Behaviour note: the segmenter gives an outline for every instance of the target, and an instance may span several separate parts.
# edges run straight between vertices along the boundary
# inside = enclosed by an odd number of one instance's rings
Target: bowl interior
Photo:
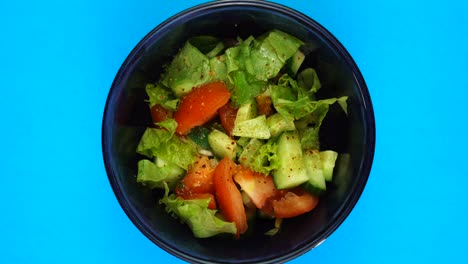
[[[374,150],[374,128],[372,108],[365,84],[356,66],[344,48],[324,29],[314,21],[293,10],[272,3],[232,2],[219,1],[188,10],[170,19],[148,34],[131,53],[116,76],[107,101],[103,124],[103,147],[104,159],[111,184],[120,203],[130,218],[145,235],[165,250],[191,262],[276,262],[289,259],[305,252],[318,244],[335,230],[349,213],[359,197],[367,180]],[[223,38],[256,36],[270,29],[280,29],[307,42],[304,49],[307,55],[304,65],[316,68],[322,84],[319,97],[339,97],[345,95],[349,97],[347,115],[334,106],[325,120],[321,132],[322,149],[334,149],[340,153],[336,166],[333,182],[315,210],[305,215],[284,221],[281,231],[273,237],[265,236],[264,232],[272,228],[272,221],[257,222],[251,234],[240,240],[218,237],[203,239],[194,238],[189,228],[170,217],[158,202],[162,192],[148,190],[136,183],[137,161],[142,158],[134,152],[144,129],[151,124],[151,120],[144,89],[146,83],[157,81],[162,71],[162,66],[168,63],[189,37],[201,35],[212,35]]]

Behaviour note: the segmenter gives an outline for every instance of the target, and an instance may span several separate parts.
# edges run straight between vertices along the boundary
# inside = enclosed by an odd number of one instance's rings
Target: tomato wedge
[[[232,132],[234,127],[238,109],[233,107],[229,102],[226,104],[218,110],[218,112],[220,119],[221,123],[224,128],[228,133],[228,135],[232,137]]]
[[[166,119],[172,118],[173,114],[173,112],[169,110],[158,104],[156,104],[151,107],[151,114],[153,122],[157,123],[163,121],[168,120]]]
[[[206,156],[200,155],[193,165],[178,185],[177,185],[175,190],[176,194],[182,197],[188,193],[195,194],[210,193],[214,194],[214,185],[213,178],[214,168],[211,164],[209,158]]]
[[[209,83],[193,89],[183,97],[175,114],[174,118],[178,124],[176,131],[178,135],[186,135],[193,127],[200,126],[216,116],[218,110],[228,102],[230,97],[230,93],[223,82],[218,81]]]
[[[264,207],[268,199],[269,199],[275,195],[277,191],[274,184],[272,177],[251,170],[247,168],[241,168],[234,176],[234,180],[239,184],[241,188],[250,198],[256,207],[260,209]]]
[[[272,203],[275,218],[289,218],[297,216],[310,211],[314,209],[318,202],[318,197],[312,195],[300,188],[295,188],[295,189],[288,191],[284,196],[277,200],[273,200]]]
[[[243,234],[248,228],[246,215],[241,194],[233,180],[233,176],[237,165],[233,161],[226,157],[225,156],[216,167],[214,173],[214,183],[217,202],[221,213],[226,220],[235,223],[237,230],[236,238],[239,238],[240,234]]]
[[[216,201],[214,195],[214,184],[213,180],[214,168],[211,164],[210,159],[206,156],[199,156],[187,173],[177,186],[176,185],[175,191],[176,195],[186,200],[211,198],[208,208],[213,209],[217,209]]]
[[[301,188],[288,189],[282,190],[276,189],[274,182],[271,176],[267,176],[253,171],[247,168],[239,169],[234,176],[235,181],[239,184],[241,188],[250,198],[257,208],[267,215],[278,218],[291,218],[310,211],[315,208],[318,202],[318,198],[310,194]]]

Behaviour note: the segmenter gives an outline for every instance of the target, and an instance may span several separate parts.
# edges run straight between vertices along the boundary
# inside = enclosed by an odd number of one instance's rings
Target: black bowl
[[[156,27],[134,48],[119,70],[110,90],[105,107],[102,129],[102,142],[104,162],[111,185],[120,204],[133,223],[154,243],[168,252],[186,261],[202,263],[278,263],[297,257],[318,245],[342,223],[356,204],[367,182],[373,159],[375,140],[375,127],[372,105],[364,79],[351,56],[332,34],[312,19],[299,12],[284,6],[264,1],[218,1],[200,5],[177,14]],[[304,65],[315,67],[323,86],[318,96],[329,97],[348,96],[348,114],[332,108],[321,129],[321,142],[324,148],[333,149],[340,153],[336,166],[333,182],[315,210],[302,216],[284,221],[281,231],[273,237],[265,236],[264,232],[272,227],[270,223],[257,223],[252,234],[243,239],[237,240],[221,237],[202,239],[194,238],[189,228],[170,217],[158,202],[160,193],[148,190],[136,183],[137,162],[140,157],[134,151],[145,128],[151,124],[151,120],[144,89],[146,83],[158,81],[163,65],[168,63],[186,40],[190,37],[200,35],[213,35],[219,37],[256,36],[270,29],[279,29],[306,41],[305,49],[308,53]]]

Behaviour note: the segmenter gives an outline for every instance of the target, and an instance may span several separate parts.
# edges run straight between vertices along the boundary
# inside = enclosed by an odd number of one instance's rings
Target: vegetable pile
[[[346,113],[346,97],[317,100],[316,93],[322,86],[314,69],[301,67],[306,55],[301,51],[302,41],[279,30],[272,30],[256,38],[238,39],[236,44],[228,46],[225,42],[210,36],[202,36],[189,39],[165,69],[159,81],[145,86],[154,125],[146,129],[139,143],[136,152],[144,156],[138,163],[137,181],[147,187],[165,189],[165,194],[160,200],[167,212],[188,225],[196,237],[203,238],[225,233],[233,234],[237,239],[249,229],[249,223],[257,217],[275,219],[273,228],[265,234],[272,235],[279,231],[282,219],[295,217],[313,210],[332,177],[338,153],[332,150],[320,150],[319,130],[331,104],[338,103]]]

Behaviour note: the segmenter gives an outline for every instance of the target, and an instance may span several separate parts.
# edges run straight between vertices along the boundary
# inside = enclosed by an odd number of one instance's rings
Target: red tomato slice
[[[182,193],[181,195],[177,195],[180,197],[185,200],[189,200],[202,199],[210,198],[210,201],[208,207],[209,209],[213,209],[213,210],[217,209],[216,201],[214,195],[210,193]]]
[[[301,188],[281,190],[276,189],[272,177],[251,171],[250,169],[245,168],[238,170],[234,176],[235,181],[239,184],[241,188],[250,198],[257,208],[267,215],[278,218],[291,218],[310,211],[315,208],[318,202],[318,198],[310,194]]]
[[[276,217],[273,208],[273,202],[277,200],[279,200],[288,192],[285,190],[281,190],[275,189],[275,191],[273,195],[266,199],[264,206],[261,208],[260,209],[263,213],[272,217]]]
[[[181,181],[176,187],[175,191],[178,196],[185,197],[189,196],[189,194],[196,194],[209,193],[213,194],[215,190],[214,187],[213,177],[214,169],[210,162],[209,158],[206,156],[199,156],[187,173]]]
[[[174,117],[178,124],[176,131],[179,135],[185,135],[194,127],[202,125],[216,116],[218,109],[225,105],[229,101],[230,93],[223,82],[218,81],[206,84],[199,87],[195,88],[183,97],[175,114]]]
[[[289,218],[297,216],[310,211],[314,209],[318,202],[318,197],[314,196],[303,190],[299,188],[294,189],[286,192],[284,196],[277,200],[272,200],[272,205],[275,217],[280,218]]]
[[[220,117],[221,123],[224,128],[228,133],[228,135],[232,137],[232,132],[234,127],[238,109],[233,107],[229,102],[222,107],[218,110],[218,113]]]
[[[164,108],[164,107],[158,104],[157,104],[151,107],[151,114],[153,121],[154,122],[156,123],[172,118],[173,114],[173,112]]]
[[[250,198],[257,208],[262,209],[265,205],[267,200],[275,196],[277,191],[274,184],[272,177],[268,175],[268,176],[253,171],[247,168],[243,168],[237,172],[234,176],[234,180],[239,184],[241,188]]]
[[[233,161],[226,157],[221,160],[221,161],[216,167],[214,173],[214,182],[217,201],[221,213],[226,220],[235,223],[237,230],[236,238],[239,238],[239,235],[244,233],[248,228],[246,215],[241,194],[233,180],[232,176],[234,175],[236,169],[236,165]]]

